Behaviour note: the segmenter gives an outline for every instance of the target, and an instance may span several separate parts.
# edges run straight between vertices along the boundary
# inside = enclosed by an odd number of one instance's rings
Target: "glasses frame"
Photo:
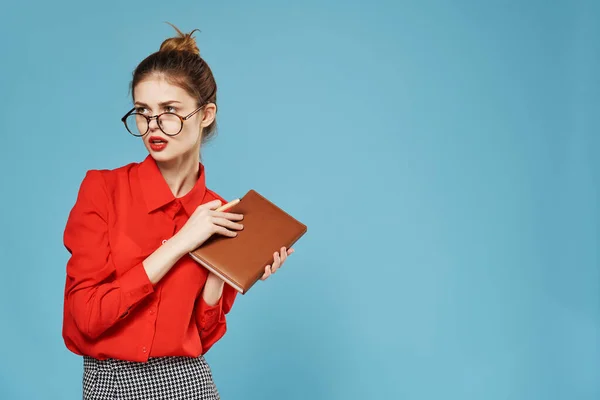
[[[152,116],[148,116],[141,113],[135,113],[136,107],[133,108],[122,117],[121,120],[125,126],[126,130],[132,135],[136,137],[143,137],[148,133],[151,120],[156,119],[157,121],[157,125],[162,132],[166,135],[172,137],[178,135],[182,131],[184,122],[195,114],[207,105],[209,103],[205,103],[189,114],[184,117],[172,112],[165,112]],[[168,133],[163,130],[158,121],[161,116],[166,114],[173,115],[179,118],[181,122],[181,128],[177,133],[173,134]],[[142,134],[136,134],[130,131],[127,125],[126,120],[130,115],[139,115],[143,117],[147,120],[147,130]]]

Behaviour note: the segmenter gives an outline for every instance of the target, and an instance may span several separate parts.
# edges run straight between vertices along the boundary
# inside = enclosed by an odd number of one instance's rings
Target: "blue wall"
[[[229,317],[229,332],[207,355],[223,399],[600,399],[600,318],[599,201],[600,9],[599,2],[539,1],[304,1],[286,5],[277,1],[151,1],[127,3],[13,2],[2,6],[0,80],[2,199],[0,330],[0,399],[78,399],[81,395],[81,359],[67,351],[61,340],[62,299],[67,252],[62,246],[62,230],[86,169],[116,167],[146,157],[142,143],[126,133],[119,119],[130,107],[128,84],[135,65],[174,32],[166,20],[195,33],[203,55],[212,67],[219,85],[219,136],[203,149],[209,187],[230,199],[255,187],[309,225],[309,230],[281,272],[238,300]]]

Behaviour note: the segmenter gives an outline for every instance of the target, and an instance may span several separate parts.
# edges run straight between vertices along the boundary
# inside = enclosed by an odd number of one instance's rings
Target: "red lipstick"
[[[153,151],[161,151],[165,149],[168,143],[167,140],[161,137],[157,136],[152,136],[148,139],[150,147]]]

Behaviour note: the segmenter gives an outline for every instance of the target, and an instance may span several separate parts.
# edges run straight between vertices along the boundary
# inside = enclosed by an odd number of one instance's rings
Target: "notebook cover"
[[[300,222],[254,190],[250,190],[241,198],[239,203],[224,212],[239,213],[244,215],[242,222],[244,228],[238,232],[238,236],[231,238],[216,234],[212,236],[197,249],[189,253],[192,258],[220,277],[243,295],[263,276],[265,267],[273,263],[273,253],[284,246],[288,249],[307,232],[307,226]]]

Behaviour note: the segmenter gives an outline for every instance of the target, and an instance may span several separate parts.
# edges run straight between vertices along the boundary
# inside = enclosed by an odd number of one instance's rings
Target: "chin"
[[[175,157],[167,152],[161,151],[163,152],[150,151],[149,153],[150,155],[155,161],[160,162],[167,162],[173,160]]]
[[[167,148],[165,149],[160,151],[156,151],[146,146],[146,148],[149,154],[152,158],[158,162],[166,162],[174,159],[176,157],[175,156],[172,151],[168,151],[171,150]]]
[[[175,143],[170,143],[164,148],[160,150],[155,149],[149,144],[145,143],[146,149],[151,157],[157,162],[164,163],[168,163],[172,161],[181,161],[181,159],[186,159],[189,157],[193,157],[193,155],[199,152],[193,147],[189,149],[184,149],[180,146],[175,146],[174,147]]]

